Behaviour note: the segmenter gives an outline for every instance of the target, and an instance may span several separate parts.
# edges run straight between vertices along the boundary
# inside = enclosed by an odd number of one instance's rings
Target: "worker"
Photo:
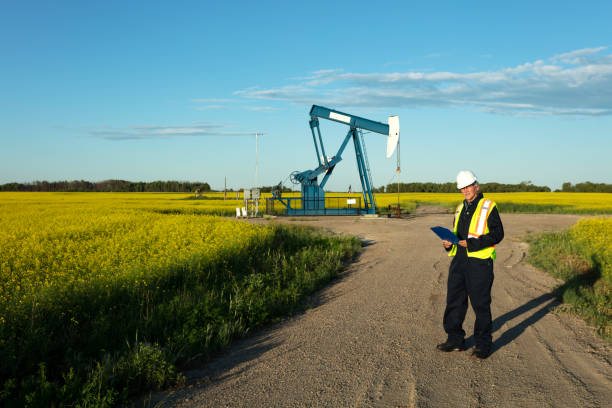
[[[460,241],[454,246],[450,241],[442,240],[443,246],[453,258],[450,265],[448,279],[446,305],[443,320],[443,326],[447,336],[446,342],[437,345],[437,349],[446,352],[465,350],[465,332],[462,328],[468,305],[468,297],[476,316],[474,331],[475,346],[471,357],[478,359],[486,359],[492,351],[491,289],[494,277],[493,272],[493,262],[496,256],[495,245],[502,241],[504,235],[503,226],[495,202],[484,198],[475,175],[471,171],[463,170],[457,174],[457,186],[465,199],[456,209],[454,220],[454,233]]]

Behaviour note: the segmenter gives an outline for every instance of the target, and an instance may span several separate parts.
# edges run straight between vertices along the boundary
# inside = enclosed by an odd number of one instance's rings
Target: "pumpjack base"
[[[322,191],[320,195],[313,197],[289,197],[285,198],[277,197],[266,198],[266,213],[271,214],[280,214],[292,216],[341,216],[346,215],[353,216],[357,216],[369,214],[377,214],[374,207],[364,208],[361,205],[361,197],[349,196],[340,196],[326,197]],[[280,204],[282,208],[278,208],[275,204]]]
[[[287,209],[285,212],[286,215],[298,215],[309,216],[322,215],[331,216],[354,215],[375,214],[375,210],[365,209],[352,208],[344,209],[325,209]]]

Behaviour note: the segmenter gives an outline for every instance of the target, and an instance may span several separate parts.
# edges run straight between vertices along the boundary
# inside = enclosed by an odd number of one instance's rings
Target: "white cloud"
[[[431,53],[426,55],[425,54],[424,58],[438,58],[450,56],[450,54],[444,53]]]
[[[194,98],[190,101],[197,103],[225,103],[232,102],[232,100],[231,99],[217,98]]]
[[[214,109],[223,109],[226,107],[223,105],[206,105],[204,106],[199,106],[195,107],[195,110],[202,111]]]
[[[607,49],[607,47],[599,47],[595,48],[586,48],[572,51],[567,53],[563,53],[555,56],[550,59],[554,61],[560,60],[566,63],[575,64],[580,62],[584,57],[596,54],[602,51]]]
[[[525,62],[513,67],[506,67],[492,71],[460,73],[447,71],[431,72],[403,72],[381,73],[346,72],[338,69],[317,70],[307,77],[296,79],[301,83],[270,88],[254,87],[238,91],[233,94],[252,99],[285,101],[296,103],[322,103],[339,106],[389,107],[450,106],[473,106],[478,109],[497,114],[579,116],[599,116],[612,114],[612,55],[603,53],[608,47],[579,49],[544,59]]]
[[[197,123],[184,126],[135,126],[124,128],[101,128],[88,130],[88,133],[93,137],[116,141],[129,140],[140,140],[161,139],[190,136],[192,137],[213,136],[234,136],[251,135],[255,132],[238,132],[226,131],[223,125],[208,123]]]
[[[276,111],[279,109],[274,107],[268,106],[250,106],[245,109],[253,111],[266,112]]]

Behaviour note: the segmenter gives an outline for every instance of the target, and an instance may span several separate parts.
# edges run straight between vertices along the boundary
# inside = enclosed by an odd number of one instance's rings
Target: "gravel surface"
[[[498,247],[493,288],[494,352],[486,361],[472,360],[470,351],[447,353],[437,352],[435,345],[447,339],[442,327],[448,269],[450,259],[429,227],[439,225],[451,227],[452,215],[428,207],[424,212],[402,219],[343,217],[284,218],[270,221],[312,225],[360,237],[364,244],[362,255],[339,278],[312,298],[312,309],[234,343],[230,350],[200,369],[186,372],[190,385],[183,389],[156,396],[153,402],[159,406],[196,407],[347,407],[612,407],[611,348],[580,319],[561,312],[550,292],[558,281],[524,262],[527,245],[519,240],[526,232],[560,230],[574,224],[579,217],[571,215],[545,215],[501,214],[507,236]],[[464,327],[469,337],[473,332],[474,314],[470,307]],[[473,346],[473,338],[467,337],[468,346]]]

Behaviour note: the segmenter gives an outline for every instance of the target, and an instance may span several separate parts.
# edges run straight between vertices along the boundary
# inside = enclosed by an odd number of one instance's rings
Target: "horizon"
[[[71,180],[37,180],[25,182],[10,182],[0,184],[2,186],[13,184],[26,185],[34,185],[37,183],[62,183],[83,182],[95,184],[113,181],[132,183],[139,183],[150,184],[158,182],[165,183],[184,183],[197,185],[198,184],[208,184],[211,192],[234,191],[232,192],[242,191],[248,188],[242,187],[227,187],[227,189],[213,187],[209,182],[205,181],[175,180],[164,180],[138,181],[122,179],[109,179],[93,181],[82,179],[73,179]],[[479,182],[480,185],[495,184],[514,186],[524,185],[539,188],[548,187],[552,193],[562,188],[555,189],[550,186],[544,185],[537,185],[528,181],[524,181],[517,183],[502,183],[494,181]],[[400,184],[408,185],[411,184],[434,184],[438,185],[451,184],[455,184],[455,181],[440,182],[426,181],[400,181]],[[566,182],[562,184],[569,183],[573,186],[585,184],[589,184],[600,185],[598,184],[610,185],[606,183],[601,183],[588,180],[576,183]],[[373,188],[378,189],[396,184],[397,183],[390,183],[378,186]],[[277,185],[262,185],[258,187],[249,187],[252,188],[272,188]],[[295,185],[291,188],[290,186],[283,186],[299,192],[300,187]],[[325,189],[325,191],[334,192],[339,192],[344,190],[330,189]],[[353,193],[362,192],[360,189],[352,189]]]

